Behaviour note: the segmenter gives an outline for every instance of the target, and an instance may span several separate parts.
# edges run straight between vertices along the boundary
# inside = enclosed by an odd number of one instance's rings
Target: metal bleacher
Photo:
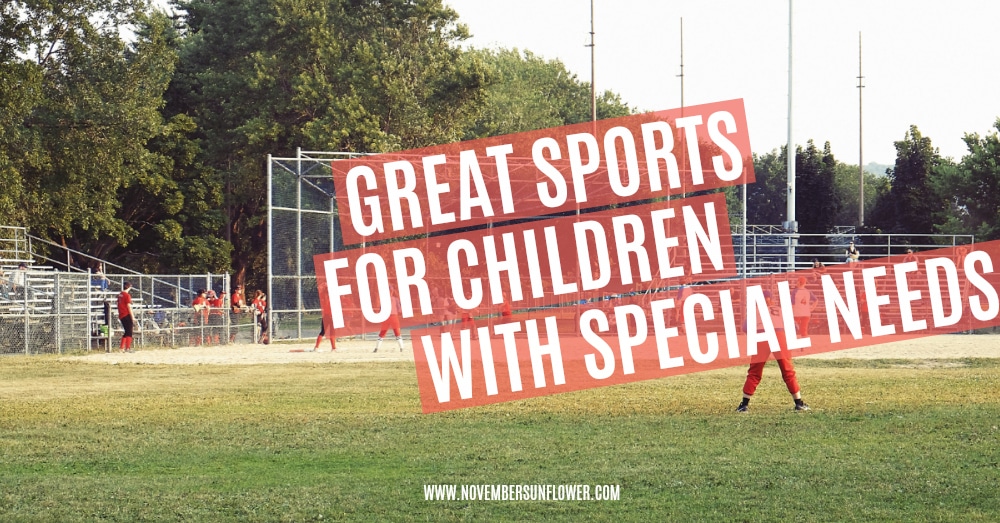
[[[167,275],[142,274],[30,235],[25,228],[0,225],[0,354],[30,354],[78,350],[109,349],[117,344],[122,332],[117,317],[116,299],[126,281],[132,284],[133,309],[137,316],[136,337],[138,344],[172,346],[195,344],[222,344],[238,341],[254,341],[252,315],[235,316],[231,319],[227,309],[216,309],[209,315],[196,312],[190,305],[198,289],[215,289],[219,292],[229,293],[229,274]],[[108,272],[101,277],[88,268],[103,266]]]
[[[195,344],[223,344],[235,341],[255,341],[254,315],[214,311],[211,316],[197,313],[190,307],[197,289],[214,289],[227,295],[230,290],[228,274],[172,275],[145,275],[30,235],[25,228],[0,226],[0,347],[0,354],[26,354],[75,350],[109,349],[121,334],[114,304],[125,280],[132,283],[134,306],[138,317],[137,336],[139,343],[172,346]],[[726,264],[735,263],[739,276],[752,277],[781,274],[810,267],[814,258],[828,265],[843,263],[846,244],[854,239],[862,253],[862,261],[904,253],[907,248],[921,250],[973,243],[974,237],[966,235],[891,235],[857,234],[850,228],[842,228],[830,234],[790,234],[775,226],[748,226],[746,232],[737,227],[732,231],[735,260],[727,259]],[[12,276],[23,262],[26,266],[23,286],[14,286]],[[88,268],[103,264],[107,269],[106,279],[96,279]],[[812,282],[809,290],[818,295],[818,283]],[[789,247],[793,242],[796,256],[788,257]],[[890,318],[899,311],[885,310]]]

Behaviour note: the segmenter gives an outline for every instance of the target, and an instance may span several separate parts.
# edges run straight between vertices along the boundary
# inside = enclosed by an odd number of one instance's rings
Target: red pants
[[[382,323],[380,332],[379,333],[379,338],[384,338],[384,337],[388,330],[392,330],[397,338],[401,337],[400,336],[400,323],[399,319],[397,315],[393,314],[386,321]]]
[[[794,317],[796,329],[798,335],[803,337],[809,335],[809,329],[810,317],[808,316],[798,317]]]
[[[801,391],[797,381],[793,363],[791,358],[787,351],[783,331],[778,331],[778,340],[781,351],[777,353],[772,353],[768,348],[753,358],[749,368],[743,390],[743,393],[748,396],[753,395],[762,378],[764,367],[767,361],[773,354],[781,371],[782,378],[784,381],[789,392],[793,395]]]

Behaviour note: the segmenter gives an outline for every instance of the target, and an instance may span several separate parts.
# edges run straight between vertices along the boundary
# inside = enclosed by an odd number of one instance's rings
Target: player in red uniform
[[[120,352],[132,352],[132,345],[134,322],[134,316],[132,308],[132,299],[129,293],[131,286],[131,282],[124,282],[122,291],[117,298],[117,304],[119,319],[124,331],[120,344]]]
[[[208,336],[203,336],[205,333],[204,328],[208,321],[208,312],[209,305],[207,297],[207,291],[203,289],[199,289],[197,295],[192,302],[192,306],[195,310],[195,316],[198,320],[199,333],[194,339],[194,344],[197,345],[208,342]]]
[[[807,279],[801,276],[797,281],[797,287],[792,293],[793,315],[798,335],[804,337],[809,335],[809,327],[812,313],[818,302],[807,288]]]
[[[781,371],[782,377],[789,392],[793,397],[796,411],[806,411],[811,409],[802,399],[800,389],[790,354],[788,352],[784,336],[783,321],[780,310],[772,305],[770,293],[765,292],[765,298],[770,311],[771,320],[776,332],[780,350],[775,357]],[[749,402],[761,380],[764,367],[772,353],[769,349],[765,348],[752,358],[743,389],[743,399],[735,411],[744,413],[749,411]]]
[[[218,294],[213,290],[209,289],[207,298],[209,309],[209,318],[210,332],[212,343],[218,345],[220,342],[220,337],[224,323],[224,319],[223,315],[225,311],[225,294],[221,289]]]
[[[321,319],[321,328],[319,333],[314,347],[311,351],[318,351],[322,340],[326,337],[329,339],[331,347],[331,352],[336,351],[335,342],[335,336],[331,335],[327,337],[325,331],[325,324]]]
[[[398,343],[400,352],[404,351],[404,347],[400,329],[399,313],[401,309],[401,305],[395,291],[390,290],[391,311],[390,316],[382,323],[378,338],[373,352],[377,352],[380,347],[386,333],[391,329],[395,336]]]

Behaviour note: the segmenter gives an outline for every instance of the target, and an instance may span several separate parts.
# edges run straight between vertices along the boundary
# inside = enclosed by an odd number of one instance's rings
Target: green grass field
[[[899,361],[797,360],[799,376],[812,412],[796,414],[772,361],[748,415],[735,414],[745,369],[730,369],[434,415],[421,415],[413,364],[360,364],[216,366],[107,365],[67,362],[45,357],[0,357],[0,521],[450,521],[454,520],[757,521],[1000,521],[1000,360]],[[620,484],[620,501],[424,501],[424,484],[527,484]]]

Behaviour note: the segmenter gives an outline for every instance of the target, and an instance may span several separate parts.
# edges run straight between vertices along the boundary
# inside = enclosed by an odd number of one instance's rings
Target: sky
[[[796,145],[813,138],[819,147],[829,140],[836,159],[856,165],[859,157],[858,40],[862,33],[863,101],[863,163],[894,164],[895,144],[913,124],[947,157],[958,159],[966,153],[964,133],[988,134],[1000,115],[1000,2],[968,0],[929,2],[798,0],[792,4],[793,135]],[[752,150],[762,154],[787,143],[789,4],[787,0],[731,1],[594,0],[596,84],[599,91],[612,90],[638,110],[663,110],[681,106],[680,51],[680,21],[683,16],[684,76],[684,105],[692,105],[738,98],[745,100]],[[479,48],[516,48],[561,61],[582,80],[590,81],[590,0],[446,0],[474,35],[466,44]]]

